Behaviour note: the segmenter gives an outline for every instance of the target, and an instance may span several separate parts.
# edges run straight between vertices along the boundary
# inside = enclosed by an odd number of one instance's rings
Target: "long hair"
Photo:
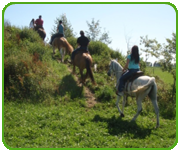
[[[136,64],[140,63],[139,62],[139,52],[138,45],[137,47],[136,45],[132,47],[131,56],[131,61],[133,61],[133,59]]]

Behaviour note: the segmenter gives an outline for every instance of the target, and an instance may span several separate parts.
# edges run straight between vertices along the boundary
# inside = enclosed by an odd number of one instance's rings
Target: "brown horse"
[[[43,42],[46,36],[46,33],[44,29],[42,28],[35,27],[34,30],[35,28],[35,32],[36,30],[39,35],[43,40]]]
[[[92,62],[92,58],[90,54],[82,52],[83,51],[79,51],[75,56],[73,62],[73,73],[75,73],[75,66],[77,66],[79,68],[81,76],[81,82],[84,84],[87,77],[90,76],[91,80],[94,85],[96,85],[93,75],[92,68],[91,70]],[[83,77],[83,70],[86,69],[86,74],[84,78]]]
[[[68,54],[71,54],[73,50],[73,48],[64,37],[59,37],[61,38],[58,37],[54,39],[52,43],[53,48],[53,52],[55,55],[55,50],[57,47],[60,52],[61,56],[61,62],[64,62],[64,56],[67,50]]]

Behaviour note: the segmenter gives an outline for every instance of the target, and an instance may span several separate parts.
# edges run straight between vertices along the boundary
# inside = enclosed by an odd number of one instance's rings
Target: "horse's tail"
[[[90,62],[90,58],[88,57],[86,57],[86,66],[87,72],[89,75],[91,79],[93,84],[96,85],[96,81],[95,83],[94,77],[92,71]]]
[[[155,79],[153,76],[148,82],[147,84],[142,86],[138,86],[137,89],[132,91],[133,93],[142,92],[149,88],[150,86],[154,86],[155,85],[156,86]],[[158,87],[156,87],[156,88],[157,88]]]

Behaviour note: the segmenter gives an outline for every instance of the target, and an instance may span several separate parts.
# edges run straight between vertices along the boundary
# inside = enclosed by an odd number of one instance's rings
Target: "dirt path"
[[[86,99],[88,109],[89,108],[95,107],[94,106],[97,102],[97,101],[94,95],[90,90],[90,89],[85,86],[83,86],[84,88],[84,95]],[[75,74],[74,75],[78,86],[82,86],[82,85],[79,80],[78,76]],[[72,72],[72,71],[70,67],[68,66],[67,65],[69,72],[73,73]]]

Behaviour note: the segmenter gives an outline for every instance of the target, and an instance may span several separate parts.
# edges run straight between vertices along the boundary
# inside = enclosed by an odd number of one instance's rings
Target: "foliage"
[[[172,33],[172,39],[166,38],[167,44],[162,44],[164,45],[159,44],[157,40],[155,39],[148,39],[148,36],[144,37],[141,37],[141,39],[140,44],[144,44],[145,49],[143,49],[141,50],[147,53],[147,57],[150,54],[158,58],[163,57],[163,59],[159,59],[161,64],[161,67],[163,71],[167,71],[172,74],[174,81],[173,85],[172,86],[172,101],[176,94],[176,71],[174,67],[174,61],[176,64],[176,33]]]
[[[77,39],[74,37],[68,37],[67,40],[72,46],[75,50],[78,46],[77,43]]]
[[[59,25],[59,21],[62,20],[62,23],[64,27],[64,34],[66,38],[71,37],[73,37],[74,36],[73,31],[72,25],[71,24],[67,19],[66,14],[62,14],[62,15],[59,16],[61,17],[57,17],[55,21],[54,20],[55,24],[53,27],[51,34],[55,34],[57,31],[57,26]]]
[[[104,33],[101,33],[101,28],[99,23],[100,21],[98,20],[96,21],[95,22],[94,17],[91,22],[90,24],[87,20],[87,24],[89,28],[89,31],[86,31],[86,35],[88,36],[91,41],[100,41],[106,44],[110,44],[111,42],[109,35],[109,33],[105,31],[105,30],[104,28]]]
[[[36,101],[43,101],[49,98],[48,96],[55,93],[55,87],[58,79],[60,79],[55,75],[60,75],[54,72],[54,67],[56,67],[57,71],[65,68],[62,66],[57,68],[56,66],[57,62],[50,58],[51,52],[49,47],[44,45],[38,34],[34,31],[30,29],[25,28],[21,29],[14,27],[9,26],[5,26],[4,29],[4,90],[5,100],[15,99],[28,100],[33,102]],[[63,75],[60,76],[63,77]]]

